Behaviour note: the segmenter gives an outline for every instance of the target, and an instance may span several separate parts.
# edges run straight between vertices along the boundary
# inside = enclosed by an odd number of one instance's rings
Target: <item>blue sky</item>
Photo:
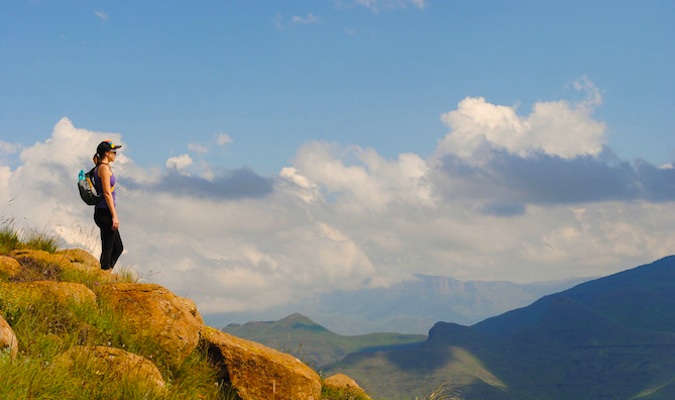
[[[98,142],[109,137],[125,146],[115,169],[121,180],[120,209],[127,264],[176,291],[194,298],[206,312],[260,309],[327,290],[384,285],[424,273],[471,279],[527,281],[607,274],[674,253],[675,134],[675,3],[668,1],[461,1],[445,0],[225,1],[85,1],[11,0],[4,3],[0,23],[0,212],[28,226],[49,226],[69,244],[83,244],[96,253],[98,240],[87,208],[78,203],[71,180],[88,162]]]
[[[674,50],[672,21],[675,5],[667,1],[436,1],[416,2],[398,1],[295,1],[202,1],[191,4],[178,1],[9,1],[2,14],[2,101],[0,134],[5,138],[20,137],[25,145],[41,140],[58,119],[66,115],[80,127],[122,133],[138,163],[149,165],[185,151],[189,142],[208,142],[215,134],[226,133],[234,139],[230,151],[211,161],[229,167],[247,165],[264,173],[276,173],[305,141],[319,139],[370,146],[388,156],[410,151],[428,156],[445,130],[438,117],[467,96],[482,96],[494,104],[515,105],[525,112],[537,101],[575,98],[569,83],[585,75],[603,92],[604,102],[596,114],[610,125],[608,138],[616,152],[627,159],[642,158],[658,164],[673,161],[674,90],[672,77]]]

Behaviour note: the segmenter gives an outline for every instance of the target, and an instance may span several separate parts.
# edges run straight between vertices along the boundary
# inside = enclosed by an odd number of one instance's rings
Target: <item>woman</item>
[[[96,172],[94,175],[94,185],[97,193],[102,194],[101,200],[95,208],[94,220],[96,224],[100,229],[101,234],[102,252],[100,258],[101,269],[106,270],[111,270],[115,265],[119,257],[123,251],[123,246],[119,231],[119,221],[116,209],[116,196],[115,192],[116,178],[111,169],[110,164],[115,161],[117,150],[122,146],[113,144],[110,140],[101,142],[98,146],[96,154],[94,158],[97,162]]]

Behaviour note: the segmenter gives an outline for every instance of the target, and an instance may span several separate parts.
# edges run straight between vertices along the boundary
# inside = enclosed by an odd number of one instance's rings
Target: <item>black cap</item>
[[[115,151],[122,147],[121,145],[115,145],[111,140],[107,140],[100,143],[97,148],[97,153],[101,158],[106,152],[111,151]]]

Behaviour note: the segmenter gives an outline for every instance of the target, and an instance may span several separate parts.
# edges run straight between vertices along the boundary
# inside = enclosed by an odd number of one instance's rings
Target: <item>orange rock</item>
[[[227,377],[241,399],[248,400],[274,399],[279,400],[319,400],[321,395],[321,383],[318,374],[295,357],[275,350],[258,343],[245,340],[211,328],[206,328],[203,341],[213,362],[222,370],[222,374]]]
[[[83,278],[89,281],[106,282],[118,281],[117,275],[101,270],[98,262],[92,255],[85,251],[80,249],[73,249],[60,251],[56,253],[51,253],[40,250],[21,249],[13,251],[10,255],[20,263],[22,267],[22,271],[13,277],[17,280],[25,281],[46,280],[70,280],[74,276],[81,280]]]
[[[116,348],[101,346],[75,346],[56,358],[55,364],[63,367],[82,377],[84,386],[91,384],[92,379],[87,379],[89,375],[93,374],[106,380],[119,381],[131,380],[147,384],[154,390],[161,391],[165,390],[165,382],[160,372],[152,361],[138,355]]]
[[[133,326],[139,334],[155,341],[164,351],[175,365],[179,365],[198,346],[200,334],[204,328],[204,321],[191,301],[177,296],[167,289],[159,285],[153,284],[128,283],[101,284],[99,295],[101,304],[109,304],[114,311],[120,314],[120,317]]]
[[[346,375],[342,374],[336,374],[324,380],[323,387],[331,389],[338,390],[344,393],[348,393],[348,394],[360,399],[371,399],[367,394],[353,379]]]
[[[96,295],[83,284],[67,282],[43,281],[36,281],[32,282],[0,283],[0,299],[4,296],[10,296],[14,298],[22,298],[29,302],[34,302],[38,300],[47,298],[52,301],[65,305],[73,301],[80,304],[88,303],[92,305],[96,304]]]
[[[17,260],[12,257],[0,255],[0,278],[6,277],[7,278],[12,278],[18,275],[21,270],[21,264]]]
[[[18,352],[18,342],[15,333],[5,319],[0,315],[0,352],[8,351],[11,359],[15,358]]]

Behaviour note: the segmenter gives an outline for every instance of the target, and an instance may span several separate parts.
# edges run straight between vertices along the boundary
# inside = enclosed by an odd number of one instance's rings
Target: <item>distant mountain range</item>
[[[354,336],[345,336],[336,334],[317,324],[305,316],[296,313],[278,321],[260,322],[249,322],[245,324],[230,324],[221,330],[239,337],[258,342],[279,350],[292,354],[314,368],[320,370],[343,359],[348,354],[366,351],[390,350],[394,348],[403,348],[412,344],[418,344],[423,342],[427,339],[427,335],[411,335],[392,333],[376,333]]]
[[[399,399],[430,398],[429,394],[443,386],[452,390],[458,399],[469,400],[675,400],[675,255],[664,259],[610,276],[580,284],[570,289],[544,297],[528,306],[510,311],[469,326],[446,322],[437,322],[426,336],[384,334],[380,335],[348,336],[337,335],[297,313],[280,321],[232,325],[226,328],[228,332],[278,347],[308,361],[327,374],[344,373],[355,379],[374,399]]]
[[[210,314],[203,315],[209,326],[222,327],[231,323],[240,323],[256,320],[276,320],[294,313],[303,314],[330,330],[345,335],[356,335],[377,332],[395,332],[413,334],[426,334],[437,321],[443,321],[469,325],[504,312],[528,305],[545,295],[564,290],[591,278],[582,278],[559,281],[519,284],[510,282],[464,281],[439,276],[415,275],[414,280],[403,282],[388,288],[378,288],[349,291],[336,291],[298,302],[258,312]]]
[[[341,371],[352,377],[375,398],[408,399],[423,396],[442,383],[454,386],[465,400],[584,400],[675,399],[675,255],[650,264],[582,284],[568,290],[542,298],[531,305],[488,319],[469,327],[440,321],[430,330],[428,339],[417,346],[383,351],[353,353],[328,370],[332,373]]]

